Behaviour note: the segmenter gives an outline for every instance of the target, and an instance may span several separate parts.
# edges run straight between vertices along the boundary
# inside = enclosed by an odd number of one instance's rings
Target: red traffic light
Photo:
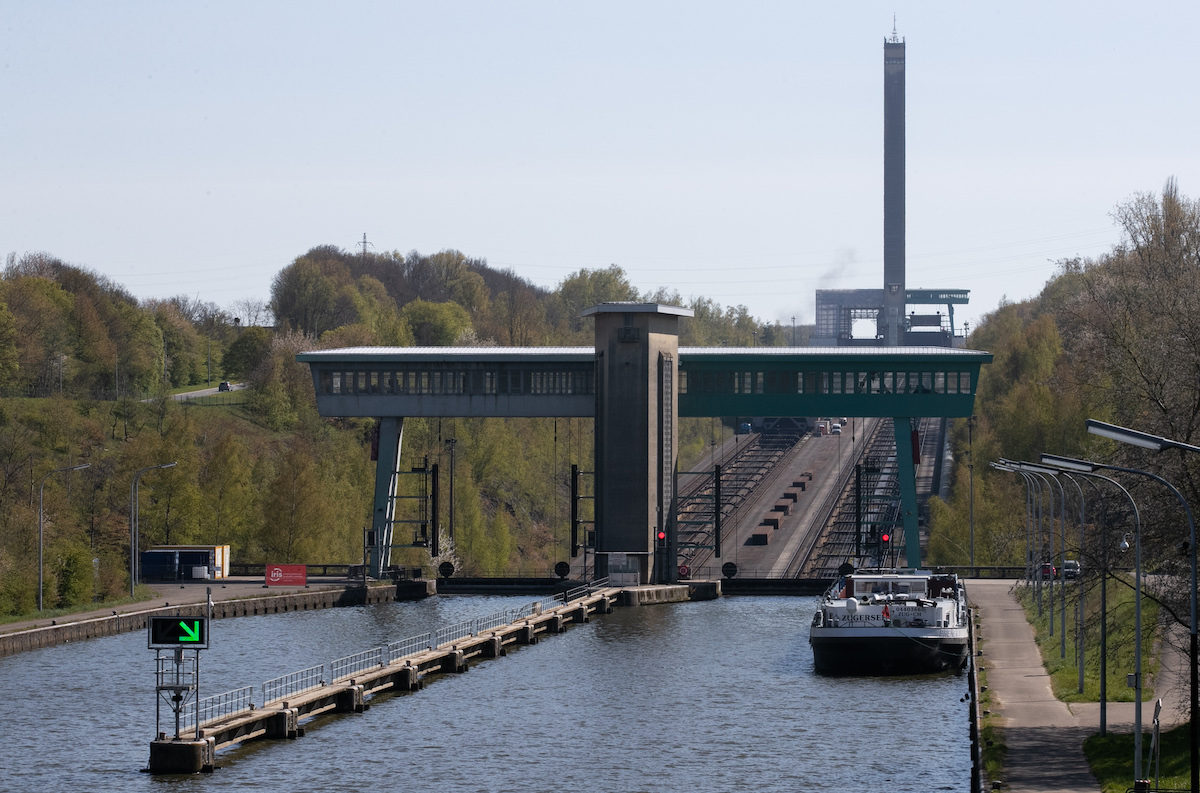
[[[666,532],[660,529],[657,533],[657,539],[660,541],[664,541],[666,538]]]
[[[890,541],[890,534],[885,533],[881,535],[881,541],[886,543]]]

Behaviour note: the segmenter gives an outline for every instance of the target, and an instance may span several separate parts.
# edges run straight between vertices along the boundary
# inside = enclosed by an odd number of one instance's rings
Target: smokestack
[[[881,324],[885,346],[899,346],[903,344],[906,303],[905,258],[905,42],[897,37],[894,27],[891,39],[885,39],[884,49],[885,97],[884,138],[884,310]]]

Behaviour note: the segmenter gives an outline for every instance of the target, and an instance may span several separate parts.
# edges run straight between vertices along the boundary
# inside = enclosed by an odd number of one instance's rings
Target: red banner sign
[[[274,565],[268,564],[266,567],[265,582],[267,586],[305,586],[307,582],[307,571],[305,565]]]

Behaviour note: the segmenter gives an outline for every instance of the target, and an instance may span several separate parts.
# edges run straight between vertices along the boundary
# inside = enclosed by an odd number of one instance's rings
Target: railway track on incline
[[[723,457],[718,464],[722,467],[721,486],[721,508],[722,542],[730,542],[729,535],[739,519],[763,497],[758,485],[771,477],[774,469],[791,461],[802,445],[802,437],[791,434],[760,434],[745,436],[748,440]],[[714,478],[711,471],[690,473],[686,485],[681,482],[677,499],[677,552],[678,564],[694,570],[707,563],[714,556],[715,498]]]

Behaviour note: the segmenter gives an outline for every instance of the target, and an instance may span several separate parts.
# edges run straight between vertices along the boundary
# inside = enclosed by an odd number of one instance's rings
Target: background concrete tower
[[[674,582],[677,578],[674,531],[677,428],[677,377],[679,318],[694,316],[691,309],[656,304],[606,303],[584,310],[581,315],[595,317],[596,385],[595,433],[595,473],[596,577],[629,584]],[[669,536],[658,542],[657,532],[661,528]]]
[[[885,39],[884,52],[885,77],[884,158],[884,301],[881,330],[886,347],[904,345],[904,328],[906,304],[905,259],[905,42],[897,37],[895,27],[891,39]]]

